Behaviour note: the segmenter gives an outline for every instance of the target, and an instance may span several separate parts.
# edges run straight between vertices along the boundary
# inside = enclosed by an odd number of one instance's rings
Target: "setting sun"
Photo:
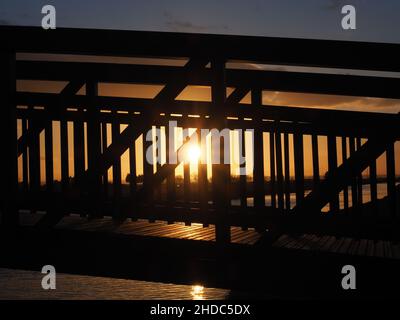
[[[201,151],[199,146],[197,145],[191,145],[187,148],[186,155],[186,159],[191,163],[197,163],[201,155]]]

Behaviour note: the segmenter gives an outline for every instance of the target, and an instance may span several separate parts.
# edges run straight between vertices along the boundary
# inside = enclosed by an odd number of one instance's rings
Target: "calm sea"
[[[57,273],[55,290],[44,290],[41,286],[41,282],[44,275],[36,271],[16,270],[12,269],[0,268],[0,299],[33,299],[37,300],[50,299],[62,299],[67,300],[71,299],[86,300],[105,299],[110,300],[114,299],[123,300],[148,300],[157,299],[180,300],[191,300],[228,299],[232,291],[223,289],[202,287],[201,284],[185,285],[181,285],[153,282],[110,278]]]

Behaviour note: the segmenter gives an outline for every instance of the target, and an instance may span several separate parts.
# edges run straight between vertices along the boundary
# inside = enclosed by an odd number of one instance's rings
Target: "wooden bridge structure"
[[[66,29],[46,30],[30,27],[1,27],[1,134],[3,143],[2,226],[10,230],[18,226],[20,209],[44,213],[36,224],[38,228],[51,228],[72,213],[91,218],[112,217],[118,224],[127,219],[190,224],[198,223],[213,230],[217,243],[226,244],[231,242],[231,228],[253,228],[259,231],[288,230],[339,233],[369,237],[382,236],[398,240],[400,214],[399,191],[396,185],[395,144],[400,138],[400,119],[398,114],[390,114],[265,105],[262,98],[263,90],[400,99],[400,79],[384,72],[400,72],[400,45],[356,42],[128,31]],[[253,129],[253,169],[235,182],[239,191],[234,193],[230,164],[213,164],[210,175],[206,164],[199,162],[197,170],[197,183],[192,183],[189,163],[183,163],[183,184],[178,183],[175,172],[178,165],[166,163],[154,166],[146,161],[144,154],[151,143],[144,140],[139,150],[135,144],[136,140],[153,128],[167,127],[170,120],[176,121],[180,128]],[[103,83],[147,84],[163,86],[153,98],[99,95],[99,85]],[[16,85],[19,80],[62,81],[66,86],[58,93],[16,91]],[[211,90],[211,101],[189,101],[176,98],[188,86],[205,86]],[[386,198],[378,199],[378,180],[376,160],[386,154]],[[261,68],[245,68],[251,64],[307,67],[307,71],[273,71]],[[121,170],[121,156],[129,152],[129,185],[125,188]],[[55,163],[54,137],[55,123],[59,125],[60,163]],[[305,176],[305,151],[311,153],[313,175],[309,183]],[[86,58],[86,62],[50,59],[50,55],[72,55]],[[122,63],[114,57],[148,58],[150,63]],[[327,152],[328,169],[325,174],[320,170],[321,152]],[[363,70],[377,73],[362,75],[344,74],[342,70]],[[42,54],[40,59],[20,59],[19,54]],[[56,181],[54,174],[55,166],[61,167],[61,181]],[[363,191],[364,184],[369,184],[370,195],[366,201]],[[95,57],[113,57],[114,61],[98,62]],[[327,150],[321,150],[320,136],[327,140]],[[304,138],[310,136],[311,148],[306,151]],[[143,176],[137,172],[139,158],[142,162]],[[172,65],[159,62],[168,59],[180,62]],[[220,150],[229,143],[220,138]],[[17,123],[22,130],[17,136]],[[112,180],[107,174],[112,167]],[[74,171],[71,176],[71,155]],[[247,95],[250,102],[242,102]],[[44,133],[44,143],[39,142]],[[67,133],[72,127],[73,135]]]

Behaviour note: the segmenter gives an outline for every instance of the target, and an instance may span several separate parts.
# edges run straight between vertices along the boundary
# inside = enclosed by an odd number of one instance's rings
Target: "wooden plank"
[[[317,238],[317,236],[313,234],[306,234],[305,237],[305,242],[303,244],[302,250],[306,250],[308,251],[312,250],[314,245]]]
[[[350,249],[349,247],[348,253],[351,255],[356,255],[358,251],[358,249],[360,245],[360,240],[358,239],[354,239],[351,244]]]
[[[284,234],[280,236],[272,245],[272,246],[276,247],[280,247],[284,246],[284,245],[290,238],[291,237],[287,234]]]
[[[367,250],[366,255],[370,257],[373,257],[375,254],[375,242],[372,240],[368,240],[367,243]]]
[[[392,247],[393,257],[396,259],[400,259],[400,244],[398,243],[392,243]]]
[[[334,253],[338,253],[340,249],[344,242],[345,238],[344,237],[340,237],[342,238],[337,239],[335,243],[334,243],[330,249],[330,252]]]
[[[358,250],[356,254],[362,256],[366,255],[368,246],[368,240],[364,239],[361,239],[359,243],[359,245]]]
[[[331,247],[332,247],[333,244],[337,241],[336,238],[337,237],[331,236],[329,238],[324,244],[321,248],[321,251],[325,252],[329,252]]]
[[[384,245],[382,240],[378,240],[376,243],[375,250],[375,256],[378,257],[383,258],[385,256],[384,253]]]
[[[343,243],[339,250],[338,249],[338,253],[344,254],[348,254],[348,251],[351,244],[353,240],[354,239],[349,238],[345,238]]]

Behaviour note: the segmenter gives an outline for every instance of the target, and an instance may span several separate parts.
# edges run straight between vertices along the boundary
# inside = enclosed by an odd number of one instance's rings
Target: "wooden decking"
[[[294,250],[300,250],[329,253],[338,254],[383,258],[392,259],[400,259],[400,243],[398,242],[385,241],[379,240],[377,241],[365,239],[354,239],[346,237],[339,237],[324,235],[306,234],[296,237],[284,234],[273,244],[273,247],[278,248]]]
[[[70,215],[65,217],[57,224],[56,229],[89,232],[111,233],[132,236],[181,239],[184,240],[193,240],[209,242],[215,242],[215,227],[212,225],[204,227],[203,225],[194,223],[189,226],[182,223],[167,224],[166,222],[159,221],[151,222],[141,219],[136,221],[128,220],[121,224],[115,223],[111,218],[107,217],[100,219],[89,220],[78,215]],[[311,252],[370,257],[393,259],[400,259],[400,243],[390,241],[363,239],[355,239],[347,237],[339,237],[328,235],[305,234],[297,236],[287,234],[283,234],[277,240],[272,243],[272,248],[287,250],[299,250]],[[260,239],[262,235],[253,229],[243,230],[238,227],[231,227],[232,243],[251,246],[256,244]],[[41,218],[43,214],[20,213],[20,223],[25,226],[34,226]]]
[[[140,219],[136,221],[128,220],[121,224],[117,224],[110,218],[106,218],[90,220],[78,215],[70,215],[64,217],[55,227],[59,229],[70,230],[76,230],[92,232],[101,232],[148,237],[170,238],[190,240],[195,240],[215,242],[215,227],[212,225],[205,227],[201,224],[194,223],[189,226],[182,223],[167,224],[166,222],[158,221],[152,222]],[[239,227],[231,227],[231,242],[236,244],[253,245],[260,239],[261,235],[253,229],[243,230]],[[25,226],[33,226],[43,215],[37,214],[24,213],[20,215],[21,224]]]

